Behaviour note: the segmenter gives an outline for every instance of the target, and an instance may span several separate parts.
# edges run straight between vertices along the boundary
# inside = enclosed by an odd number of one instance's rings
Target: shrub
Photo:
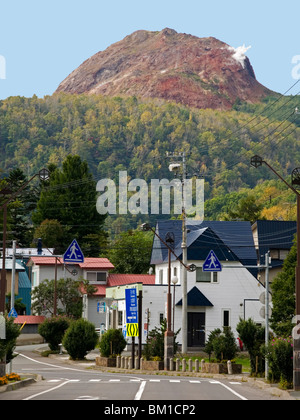
[[[110,329],[102,335],[101,340],[99,345],[101,357],[109,357],[113,355],[118,355],[122,353],[126,346],[126,340],[125,340],[121,331],[117,329]]]
[[[39,325],[38,331],[41,336],[45,339],[49,346],[51,351],[59,351],[59,345],[62,341],[64,335],[66,331],[69,327],[71,322],[69,318],[62,316],[56,316],[58,317],[53,317],[45,320],[41,325]]]
[[[162,320],[160,328],[155,327],[153,330],[151,330],[147,338],[146,344],[144,349],[143,356],[148,360],[154,360],[154,358],[158,358],[163,361],[164,357],[164,341],[165,333],[167,329],[167,324],[166,320]],[[174,333],[174,354],[176,354],[178,347],[178,343],[176,342],[176,338],[180,330]]]
[[[72,360],[84,359],[87,353],[95,348],[98,342],[98,334],[96,333],[94,324],[84,319],[79,319],[71,323],[64,336],[62,343],[65,348],[70,356]]]
[[[263,374],[265,370],[265,365],[264,354],[262,348],[265,342],[265,328],[260,326],[256,325],[252,319],[244,320],[240,319],[240,320],[237,326],[237,331],[239,334],[239,336],[246,348],[248,352],[250,357],[251,375],[258,374]]]
[[[224,327],[222,334],[220,329],[214,330],[210,335],[205,350],[209,353],[209,357],[213,351],[215,358],[219,361],[226,360],[230,360],[234,359],[237,353],[237,347],[235,339],[230,327]]]
[[[209,336],[206,344],[204,350],[209,356],[209,361],[210,359],[212,354],[214,350],[213,347],[213,343],[214,339],[220,336],[222,332],[221,329],[217,328],[211,332]]]
[[[269,379],[275,382],[280,382],[284,384],[288,388],[292,387],[293,379],[293,340],[291,337],[287,338],[283,338],[279,337],[274,339],[270,341],[266,349],[266,356],[268,360],[269,364]]]
[[[20,330],[18,325],[14,323],[14,318],[6,318],[6,339],[4,339],[0,340],[0,360],[4,358],[6,355],[6,363],[8,364],[15,357],[13,354],[16,345],[16,341],[20,333]]]

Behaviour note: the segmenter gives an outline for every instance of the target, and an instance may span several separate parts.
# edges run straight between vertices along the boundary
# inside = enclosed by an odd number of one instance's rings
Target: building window
[[[230,311],[226,309],[223,309],[223,327],[229,327],[230,325]]]
[[[213,272],[212,275],[212,282],[214,283],[218,283],[218,272]]]
[[[218,272],[204,272],[203,273],[202,268],[197,268],[196,271],[196,282],[216,283],[218,283]]]
[[[107,273],[105,272],[87,272],[87,279],[89,282],[98,283],[106,283],[106,277]]]
[[[163,270],[159,270],[159,280],[158,278],[159,284],[163,284]]]
[[[118,311],[118,324],[119,328],[121,326],[122,328],[123,324],[123,311]]]
[[[279,249],[273,249],[271,250],[270,251],[270,255],[271,259],[276,260],[285,260],[289,252],[289,250]]]
[[[173,276],[177,276],[177,267],[174,267],[173,270]]]
[[[197,268],[196,271],[196,282],[205,282],[210,283],[211,281],[211,273],[209,272],[204,272],[203,273],[202,268]]]

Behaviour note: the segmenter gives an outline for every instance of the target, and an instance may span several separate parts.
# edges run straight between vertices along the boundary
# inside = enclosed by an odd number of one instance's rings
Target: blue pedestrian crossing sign
[[[63,257],[64,264],[65,263],[83,263],[84,261],[84,256],[76,240],[74,239],[68,248]]]
[[[218,272],[222,271],[222,266],[216,255],[213,250],[211,250],[206,259],[202,267],[202,271],[205,272]]]
[[[17,312],[16,312],[15,308],[12,308],[9,313],[8,316],[9,318],[14,317],[12,318],[17,318],[18,316]]]

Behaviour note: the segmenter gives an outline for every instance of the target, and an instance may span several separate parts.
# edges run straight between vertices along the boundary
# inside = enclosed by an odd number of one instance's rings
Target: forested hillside
[[[87,162],[95,180],[106,178],[118,180],[119,170],[126,170],[131,178],[141,178],[147,181],[171,177],[166,156],[167,151],[186,151],[189,174],[205,177],[206,218],[239,217],[237,213],[230,213],[243,197],[255,196],[256,203],[269,210],[280,204],[280,218],[293,218],[293,199],[265,166],[255,170],[249,165],[252,155],[259,154],[285,177],[289,176],[294,168],[300,166],[299,128],[300,116],[294,112],[297,97],[272,98],[259,105],[245,105],[237,103],[232,111],[198,110],[158,100],[140,100],[134,97],[129,98],[58,94],[42,98],[11,97],[0,102],[0,166],[3,178],[11,169],[20,168],[27,175],[33,174],[41,168],[50,164],[61,166],[67,155],[78,155]],[[265,215],[269,218],[274,217],[271,210]]]

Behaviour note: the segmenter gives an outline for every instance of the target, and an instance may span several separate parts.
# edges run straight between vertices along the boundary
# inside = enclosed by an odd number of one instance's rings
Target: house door
[[[188,347],[200,347],[205,346],[205,313],[197,313],[189,312],[188,315]]]

